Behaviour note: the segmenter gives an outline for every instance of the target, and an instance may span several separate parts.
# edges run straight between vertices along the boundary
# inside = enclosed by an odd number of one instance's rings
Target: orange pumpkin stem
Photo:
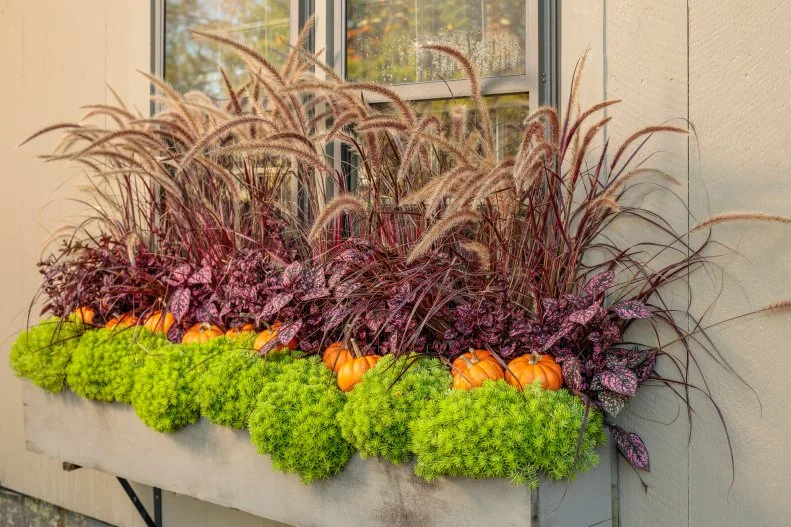
[[[532,365],[538,364],[543,358],[543,356],[534,350],[531,354],[529,362]]]

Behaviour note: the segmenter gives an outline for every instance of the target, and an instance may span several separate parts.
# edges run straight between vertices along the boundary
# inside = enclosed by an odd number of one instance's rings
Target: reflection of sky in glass
[[[425,43],[442,43],[458,48],[470,57],[480,73],[485,76],[519,75],[525,73],[526,5],[525,0],[347,0],[347,77],[391,84],[463,78],[453,59],[433,52],[422,52],[419,47]]]
[[[232,84],[237,88],[246,81],[244,62],[232,52],[211,42],[194,40],[187,30],[196,29],[214,32],[233,39],[255,49],[276,66],[280,66],[288,52],[289,30],[289,0],[166,0],[165,23],[165,78],[180,92],[199,90],[214,98],[226,98],[219,70],[223,66]]]

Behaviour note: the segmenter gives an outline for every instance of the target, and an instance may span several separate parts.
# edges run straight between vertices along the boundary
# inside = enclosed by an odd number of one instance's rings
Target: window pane
[[[392,84],[455,79],[464,77],[455,62],[447,56],[420,50],[419,45],[426,43],[442,43],[458,48],[467,54],[483,76],[521,75],[526,73],[525,45],[526,41],[526,0],[347,0],[347,78],[354,80],[365,80]]]
[[[281,65],[288,52],[290,0],[166,0],[165,15],[165,78],[180,92],[199,90],[214,98],[226,98],[219,68],[224,68],[234,87],[246,81],[244,61],[226,48],[205,40],[195,40],[188,30],[195,29],[217,33],[235,40],[255,49],[277,66]]]

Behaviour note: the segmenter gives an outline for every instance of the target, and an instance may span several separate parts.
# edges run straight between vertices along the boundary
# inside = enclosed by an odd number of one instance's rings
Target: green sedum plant
[[[77,394],[88,399],[110,402],[116,401],[129,404],[134,382],[135,373],[143,364],[146,356],[150,353],[157,353],[159,348],[169,345],[166,338],[140,327],[131,327],[120,329],[102,329],[87,331],[80,340],[73,353],[71,361],[66,370],[68,386]]]
[[[336,387],[334,377],[318,356],[294,361],[284,366],[279,374],[263,386],[255,409],[251,415],[249,425],[252,442],[260,453],[270,455],[274,467],[285,472],[296,472],[305,484],[317,479],[326,478],[341,471],[352,456],[354,448],[342,437],[336,416],[345,403],[345,395]]]
[[[67,367],[72,357],[74,349],[78,346],[84,329],[84,325],[70,321],[62,321],[56,317],[50,317],[22,332],[13,343],[10,351],[9,360],[10,367],[18,377],[26,378],[38,387],[53,392],[59,392],[65,384]]]
[[[141,421],[154,430],[162,432],[173,432],[200,419],[200,408],[196,399],[199,381],[208,361],[221,356],[236,345],[235,341],[221,337],[201,344],[179,344],[160,348],[159,353],[148,355],[142,367],[137,370],[134,380],[134,388],[131,395],[131,403]]]
[[[240,337],[237,341],[237,346],[228,350],[209,362],[200,376],[197,388],[196,398],[201,414],[213,423],[238,429],[244,428],[255,405],[258,396],[264,384],[281,372],[284,366],[296,360],[292,355],[272,354],[262,359],[252,348],[254,335],[245,341]]]
[[[584,404],[567,390],[544,391],[538,381],[527,387],[522,392],[500,380],[486,383],[472,391],[452,390],[444,397],[430,401],[412,425],[413,440],[412,447],[417,456],[416,473],[429,482],[442,475],[477,478],[508,477],[516,484],[528,483],[532,488],[538,485],[537,471],[542,471],[553,479],[572,478],[579,472],[590,468],[599,462],[595,447],[605,440],[602,415],[599,411],[590,411],[578,458],[576,453],[585,411]]]
[[[348,395],[346,404],[337,416],[343,437],[359,450],[361,457],[372,456],[381,456],[395,463],[403,463],[412,458],[410,422],[416,419],[423,408],[432,400],[440,396],[450,389],[452,378],[439,359],[429,358],[416,359],[413,355],[396,359],[393,355],[387,355],[378,361],[375,367],[369,371]]]

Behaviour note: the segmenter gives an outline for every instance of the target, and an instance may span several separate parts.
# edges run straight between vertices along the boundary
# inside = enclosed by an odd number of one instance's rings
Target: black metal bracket
[[[161,488],[153,487],[154,509],[154,518],[152,519],[145,507],[140,500],[134,490],[126,479],[116,475],[119,482],[135,507],[138,513],[145,523],[147,527],[162,527],[162,505]]]

